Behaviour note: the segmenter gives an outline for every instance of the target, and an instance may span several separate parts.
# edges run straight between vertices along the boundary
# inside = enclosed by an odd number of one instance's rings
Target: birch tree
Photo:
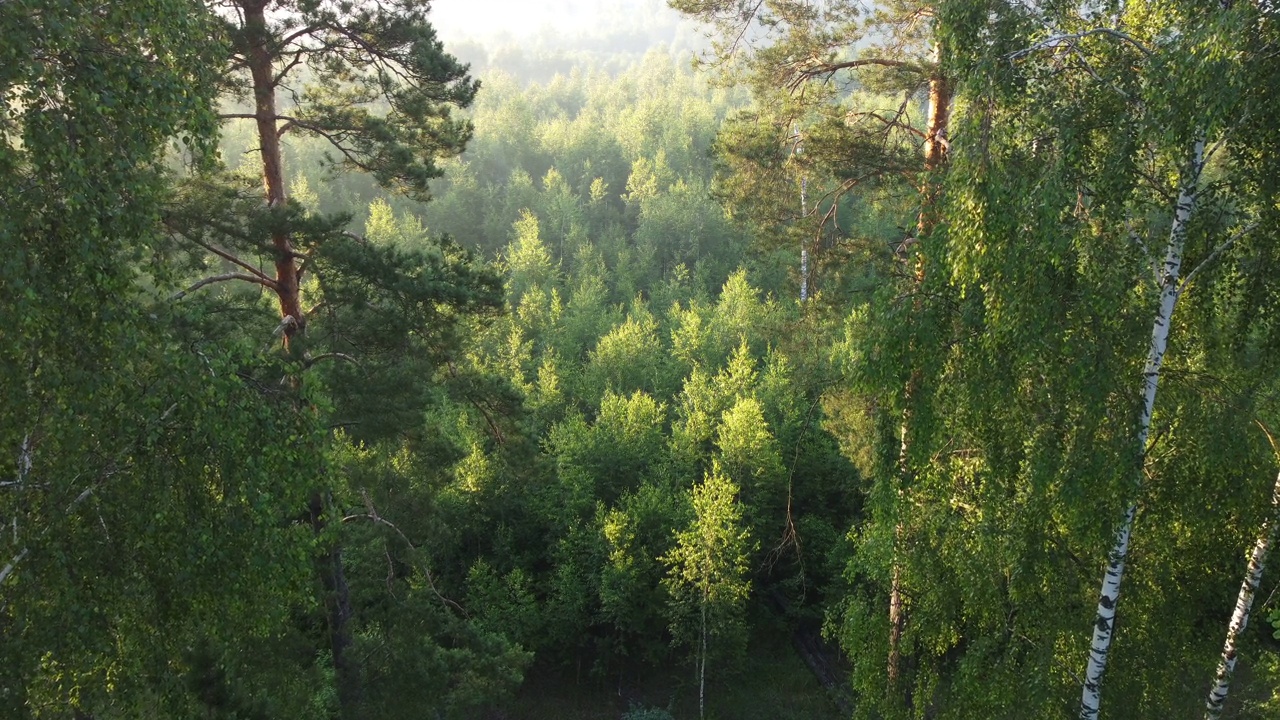
[[[999,4],[994,11],[953,7],[970,100],[959,136],[965,141],[948,190],[949,247],[943,261],[951,270],[961,322],[974,328],[973,341],[960,343],[939,387],[956,381],[972,390],[942,394],[937,412],[957,413],[929,442],[936,453],[962,447],[970,468],[962,474],[940,462],[935,470],[954,481],[946,494],[940,485],[934,499],[959,508],[953,515],[923,506],[918,515],[959,529],[996,513],[1048,546],[1021,545],[993,538],[964,546],[980,549],[992,564],[938,576],[944,586],[960,580],[964,602],[946,617],[974,619],[979,600],[1009,607],[1005,621],[1008,658],[1023,654],[1042,678],[1057,676],[1061,691],[1073,684],[1081,692],[1080,717],[1099,716],[1103,672],[1113,651],[1135,527],[1143,507],[1163,515],[1171,491],[1150,486],[1152,476],[1187,477],[1166,457],[1184,452],[1183,463],[1196,462],[1192,443],[1151,450],[1156,438],[1173,432],[1183,407],[1156,401],[1172,351],[1193,344],[1185,329],[1189,293],[1253,233],[1257,199],[1226,178],[1229,150],[1244,140],[1237,125],[1255,110],[1247,88],[1255,59],[1242,59],[1244,29],[1258,22],[1248,7],[1204,12],[1190,3],[1129,3],[1112,15]],[[1092,620],[1083,675],[1070,674],[1048,648],[1070,631],[1017,599],[1022,572],[1073,575],[1074,544],[1110,534],[1105,572]],[[1155,663],[1126,655],[1123,698],[1132,702]],[[1000,486],[1017,476],[1028,491],[1023,497],[971,496],[967,488]],[[1073,377],[1042,362],[1054,356],[1093,368],[1087,377]],[[1127,638],[1150,637],[1140,623],[1154,621],[1145,598]],[[1083,325],[1077,309],[1110,315],[1109,327]],[[977,377],[1013,407],[982,402]],[[1073,528],[1033,530],[1020,519],[1024,516]],[[1018,713],[1012,697],[992,696],[997,712]],[[1147,549],[1148,574],[1163,566],[1162,550]],[[1085,335],[1103,344],[1088,352],[1078,345]],[[999,376],[1023,377],[1033,386],[1004,382]],[[979,578],[1002,565],[1004,577]],[[1131,427],[1114,421],[1118,413],[1133,419]],[[1091,443],[1094,459],[1076,448]],[[1109,269],[1098,265],[1102,256],[1113,258]],[[1004,430],[987,423],[1004,416]],[[1146,574],[1142,588],[1160,582]]]
[[[1213,683],[1206,703],[1205,720],[1216,720],[1221,717],[1228,694],[1240,651],[1239,645],[1241,637],[1247,627],[1256,594],[1261,585],[1264,566],[1276,534],[1276,524],[1280,516],[1280,475],[1278,475],[1272,497],[1272,512],[1263,525],[1250,553],[1246,570],[1229,623],[1220,661],[1216,670]]]
[[[751,585],[746,577],[750,542],[748,530],[742,527],[742,509],[737,500],[738,488],[716,467],[690,493],[695,517],[690,527],[676,533],[676,546],[663,559],[669,570],[664,583],[672,598],[672,607],[677,621],[673,623],[673,635],[693,648],[699,695],[699,717],[706,717],[706,683],[708,658],[714,648],[712,643],[740,647],[744,637],[742,614]],[[718,656],[732,658],[732,654],[721,651]]]

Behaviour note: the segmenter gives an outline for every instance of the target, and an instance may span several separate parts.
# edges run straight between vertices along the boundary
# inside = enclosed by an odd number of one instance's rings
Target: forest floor
[[[508,720],[619,720],[626,712],[643,709],[666,710],[674,720],[696,720],[698,716],[698,688],[691,664],[630,678],[621,686],[616,678],[574,678],[574,673],[542,669],[532,671],[514,700],[499,717]],[[707,679],[707,720],[842,720],[847,716],[797,653],[788,634],[778,629],[753,635],[742,668],[728,676]],[[645,720],[656,720],[660,715],[645,715]]]

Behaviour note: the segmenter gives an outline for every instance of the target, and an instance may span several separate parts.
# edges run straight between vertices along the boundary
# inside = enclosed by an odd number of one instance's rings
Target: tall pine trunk
[[[283,207],[287,199],[276,102],[277,78],[269,28],[264,14],[271,0],[245,0],[239,4],[243,12],[247,44],[246,59],[252,80],[255,103],[255,118],[262,164],[265,198],[268,209]],[[349,652],[351,642],[350,619],[352,613],[349,588],[343,571],[341,547],[336,545],[326,550],[318,562],[318,572],[322,583],[329,633],[329,645],[333,660],[342,718],[356,717],[360,691],[358,671]],[[287,349],[291,339],[305,327],[305,319],[300,303],[298,257],[291,243],[288,232],[277,223],[271,237],[275,255],[275,286],[282,322],[284,344]],[[310,498],[309,516],[313,532],[320,536],[325,527],[323,494],[317,491]]]
[[[939,66],[929,84],[929,107],[924,148],[925,179],[920,191],[921,207],[918,217],[917,243],[932,232],[939,222],[937,207],[939,188],[937,175],[946,165],[948,147],[947,131],[950,118],[953,89],[951,80],[944,75],[941,69],[940,49],[935,45],[935,62]],[[897,684],[901,663],[901,641],[906,621],[906,610],[902,594],[900,565],[895,561],[891,571],[889,606],[889,632],[888,679],[891,687]],[[904,407],[900,438],[897,499],[902,505],[913,475],[910,466],[911,420],[911,405],[915,398],[919,383],[919,373],[914,371],[904,391]],[[925,272],[923,254],[918,252],[912,275],[917,292],[923,284]],[[901,521],[896,521],[894,531],[895,546],[900,542],[902,531]],[[919,299],[915,303],[919,310]]]
[[[1280,514],[1280,474],[1273,489],[1271,514],[1264,523],[1251,553],[1246,573],[1241,585],[1224,644],[1222,655],[1216,673],[1213,687],[1208,696],[1205,715],[1206,720],[1217,720],[1221,715],[1229,690],[1238,655],[1238,644],[1240,636],[1246,629],[1255,595],[1260,585],[1265,562],[1270,548],[1275,539],[1277,519]]]
[[[1081,720],[1096,720],[1100,711],[1101,685],[1114,635],[1115,620],[1134,520],[1138,509],[1136,494],[1140,488],[1160,372],[1167,347],[1174,308],[1181,288],[1180,279],[1184,248],[1189,225],[1197,205],[1199,180],[1204,161],[1205,140],[1201,134],[1194,142],[1189,162],[1184,172],[1162,268],[1160,303],[1153,323],[1149,349],[1143,372],[1143,403],[1136,440],[1138,456],[1134,497],[1129,503],[1110,552],[1097,606],[1088,661],[1084,678],[1080,715]]]
[[[255,102],[255,118],[263,170],[264,190],[268,207],[276,208],[284,205],[287,195],[285,186],[276,101],[276,81],[270,35],[264,12],[270,0],[256,0],[241,4],[245,19],[244,24],[248,42],[247,61],[252,79]],[[305,319],[300,304],[298,263],[288,233],[277,227],[271,238],[275,254],[275,289],[278,299],[286,346],[291,337],[305,325]]]

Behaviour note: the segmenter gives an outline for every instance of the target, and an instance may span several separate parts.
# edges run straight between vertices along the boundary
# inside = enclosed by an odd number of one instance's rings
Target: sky
[[[532,37],[546,30],[565,35],[578,35],[591,28],[625,25],[633,21],[651,23],[656,21],[675,26],[679,14],[668,8],[662,0],[433,0],[430,18],[445,42],[467,39],[481,40],[490,37],[508,35],[515,38]]]

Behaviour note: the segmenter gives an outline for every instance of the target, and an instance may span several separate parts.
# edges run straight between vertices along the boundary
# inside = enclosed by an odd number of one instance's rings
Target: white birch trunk
[[[800,263],[800,303],[806,303],[809,295],[809,258],[806,243],[802,237],[801,242]],[[802,218],[807,217],[807,176],[801,176],[800,199]],[[796,142],[795,154],[803,153],[802,143]],[[795,133],[799,137],[798,125]]]
[[[33,449],[30,433],[26,433],[21,444],[17,462],[17,472],[14,480],[10,483],[3,484],[12,486],[16,492],[23,490],[32,468],[32,457]],[[29,552],[29,548],[23,547],[0,571],[0,584],[3,584],[16,568],[18,564]],[[13,539],[15,546],[19,541],[17,516],[12,517]]]
[[[1214,685],[1208,697],[1205,715],[1206,720],[1216,720],[1221,716],[1237,660],[1239,637],[1246,629],[1255,595],[1261,583],[1265,560],[1276,535],[1276,520],[1280,512],[1280,476],[1278,474],[1272,497],[1272,514],[1263,525],[1250,557],[1247,570],[1239,592],[1232,618],[1230,622],[1221,658],[1216,672]]]
[[[801,253],[801,267],[800,271],[801,275],[800,296],[801,303],[807,302],[809,294],[809,258],[807,249],[802,240]]]
[[[1202,134],[1195,141],[1178,197],[1162,270],[1160,302],[1153,324],[1150,345],[1144,369],[1143,388],[1144,403],[1140,419],[1137,443],[1140,455],[1136,487],[1140,487],[1160,371],[1167,347],[1173,312],[1181,286],[1179,281],[1188,226],[1196,207],[1199,179],[1204,160],[1205,141]],[[1114,624],[1137,505],[1136,499],[1129,504],[1108,559],[1108,566],[1102,582],[1083,687],[1080,714],[1081,720],[1097,720],[1100,710],[1101,684],[1114,634]]]
[[[809,258],[807,246],[805,241],[802,237],[801,241],[800,264],[800,299],[802,303],[807,302],[809,295]],[[800,196],[802,213],[802,217],[807,216],[807,177],[802,177],[801,182],[801,191]]]

